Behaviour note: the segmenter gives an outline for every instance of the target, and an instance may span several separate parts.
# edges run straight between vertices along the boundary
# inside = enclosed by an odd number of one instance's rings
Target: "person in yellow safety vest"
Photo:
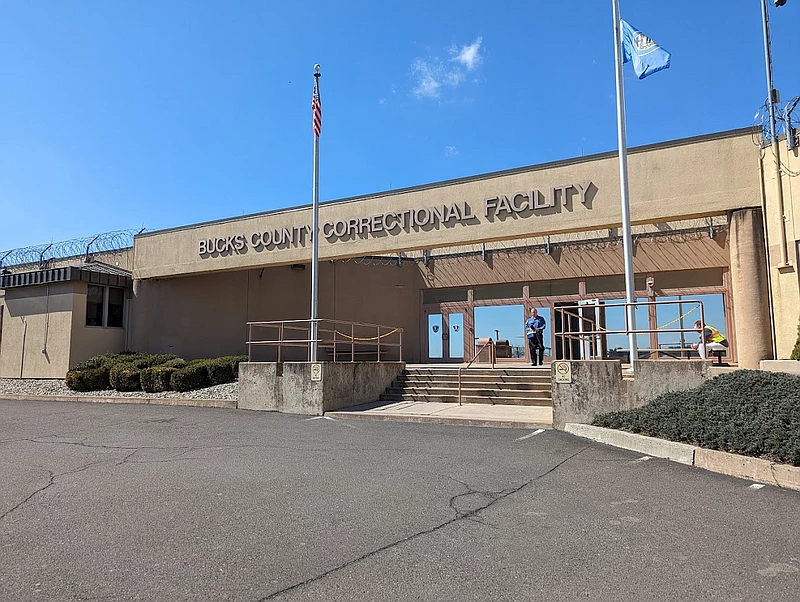
[[[705,359],[708,352],[725,350],[729,345],[727,340],[722,333],[711,325],[707,324],[703,327],[702,321],[698,320],[694,326],[698,332],[702,331],[700,343],[692,344],[692,348],[699,351],[700,357]]]

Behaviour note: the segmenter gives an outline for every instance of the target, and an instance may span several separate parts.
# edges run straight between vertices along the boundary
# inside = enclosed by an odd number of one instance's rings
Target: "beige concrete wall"
[[[71,367],[96,355],[111,352],[121,352],[125,350],[126,338],[126,328],[113,328],[90,326],[86,326],[86,303],[88,283],[76,283],[73,305],[72,322],[72,342],[70,350],[69,365]]]
[[[415,228],[390,234],[383,232],[334,241],[320,237],[320,257],[324,259],[359,256],[410,249],[437,248],[473,242],[521,238],[553,233],[592,230],[620,225],[618,158],[610,153],[411,189],[323,204],[320,209],[320,224],[418,208],[467,203],[475,217],[435,228]],[[721,214],[736,208],[760,205],[760,183],[750,131],[740,131],[630,150],[629,165],[632,221],[650,223]],[[302,242],[270,250],[256,251],[250,243],[252,234],[287,227],[311,225],[311,209],[307,207],[142,235],[135,239],[134,274],[139,279],[308,261],[312,250],[307,235]],[[568,195],[570,200],[556,208],[486,217],[483,210],[484,198],[537,190],[547,197],[553,187],[584,184],[593,182],[583,204],[574,188]],[[199,241],[206,239],[227,239],[241,234],[244,246],[241,250],[200,256]]]
[[[63,378],[68,368],[72,325],[73,295],[76,285],[72,282],[5,290],[5,306],[2,337],[0,344],[0,378]]]
[[[782,140],[780,144],[782,169],[781,178],[784,205],[783,212],[785,228],[788,265],[781,265],[780,221],[781,217],[778,199],[772,148],[764,149],[762,168],[764,172],[764,186],[763,190],[766,208],[767,237],[769,252],[769,268],[771,287],[776,353],[776,359],[785,359],[789,357],[796,341],[798,323],[800,316],[800,280],[798,269],[798,244],[800,240],[800,158],[797,150],[790,152],[786,150],[785,144]]]
[[[188,359],[246,353],[246,321],[307,319],[310,313],[310,269],[294,270],[287,266],[165,279],[144,280],[136,282],[133,312],[130,321],[130,349],[172,353]],[[409,361],[419,361],[419,302],[422,279],[412,263],[384,265],[338,261],[321,263],[319,282],[319,314],[321,318],[365,322],[403,327],[404,357]]]

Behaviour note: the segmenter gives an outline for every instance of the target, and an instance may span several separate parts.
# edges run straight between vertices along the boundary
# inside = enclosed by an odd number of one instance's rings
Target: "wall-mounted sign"
[[[311,363],[311,382],[321,382],[322,378],[322,364],[318,363]]]
[[[589,209],[597,189],[591,181],[550,187],[547,193],[537,189],[483,198],[482,211],[476,212],[471,202],[463,201],[440,205],[401,210],[324,222],[320,228],[321,236],[331,244],[361,239],[414,232],[431,232],[456,225],[469,226],[484,223],[502,222],[510,217],[525,218],[555,214],[564,209],[572,211],[579,206]],[[204,238],[198,241],[198,254],[204,258],[247,253],[249,249],[260,252],[300,247],[304,247],[312,240],[312,229],[310,225],[292,225],[248,234],[240,233],[230,236],[215,238]]]
[[[572,378],[571,363],[567,361],[557,361],[554,366],[555,379],[556,383],[571,384],[572,382]]]

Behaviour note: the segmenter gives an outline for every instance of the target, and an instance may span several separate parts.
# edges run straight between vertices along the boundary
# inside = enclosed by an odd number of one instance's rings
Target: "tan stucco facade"
[[[320,259],[328,259],[456,246],[464,243],[514,239],[567,232],[578,232],[619,226],[621,219],[618,160],[615,152],[476,177],[322,204],[320,208]],[[632,222],[654,223],[722,214],[741,207],[761,205],[761,190],[750,130],[630,150],[629,162]],[[311,225],[311,208],[304,207],[137,236],[135,243],[134,278],[154,278],[310,261],[312,247],[305,227]],[[434,225],[400,227],[398,213],[423,210],[432,208],[455,211],[446,223]],[[261,244],[264,233],[280,232],[281,245],[266,249]],[[356,225],[344,237],[326,236],[339,224]],[[224,251],[201,253],[204,240]],[[499,197],[506,197],[510,205],[523,210],[504,211]],[[529,205],[548,205],[553,197],[554,206],[531,210]],[[288,244],[283,230],[298,234]],[[487,198],[491,214],[486,215]],[[394,227],[388,233],[386,221]],[[361,223],[376,217],[377,222]]]
[[[547,300],[541,283],[576,281],[574,291],[561,300],[592,297],[591,279],[621,276],[624,262],[619,230],[621,220],[618,154],[608,153],[324,203],[320,207],[319,317],[403,327],[404,360],[424,360],[425,337],[423,307],[430,289],[454,289],[519,283],[524,303]],[[42,290],[6,291],[0,345],[0,377],[62,376],[68,366],[103,351],[126,349],[173,353],[187,358],[246,353],[247,321],[306,319],[310,307],[311,208],[307,206],[138,235],[133,249],[116,252],[103,259],[133,272],[134,288],[126,309],[126,330],[85,327],[86,285],[60,291],[59,310],[49,311],[48,349],[59,356],[48,363],[41,351],[45,323],[41,317]],[[658,295],[723,294],[733,357],[743,367],[756,367],[760,359],[789,357],[796,338],[800,292],[797,270],[800,161],[796,152],[781,155],[784,227],[788,262],[782,262],[781,229],[771,150],[754,145],[754,132],[750,128],[629,150],[629,173],[636,281],[653,276]]]
[[[87,284],[83,282],[65,282],[6,290],[4,296],[0,297],[0,310],[2,314],[2,328],[0,332],[0,378],[63,378],[69,368],[97,354],[123,351],[126,347],[126,328],[111,328],[86,326],[86,310]]]
[[[760,169],[763,176],[763,196],[766,213],[767,237],[769,252],[769,273],[771,288],[771,306],[773,310],[773,331],[775,336],[776,358],[785,359],[790,356],[798,335],[797,327],[800,316],[800,281],[798,273],[800,234],[800,162],[797,149],[788,152],[783,140],[780,145],[780,179],[783,196],[783,211],[782,215],[777,193],[775,153],[772,148],[763,149]],[[782,263],[781,234],[785,234],[786,263]],[[783,233],[780,226],[781,218],[784,223]]]

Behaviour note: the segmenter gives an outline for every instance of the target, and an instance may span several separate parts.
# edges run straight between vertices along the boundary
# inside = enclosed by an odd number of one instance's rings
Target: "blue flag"
[[[635,73],[640,80],[648,76],[661,70],[669,68],[671,55],[651,39],[625,21],[621,19],[623,47],[623,64],[632,61]]]

